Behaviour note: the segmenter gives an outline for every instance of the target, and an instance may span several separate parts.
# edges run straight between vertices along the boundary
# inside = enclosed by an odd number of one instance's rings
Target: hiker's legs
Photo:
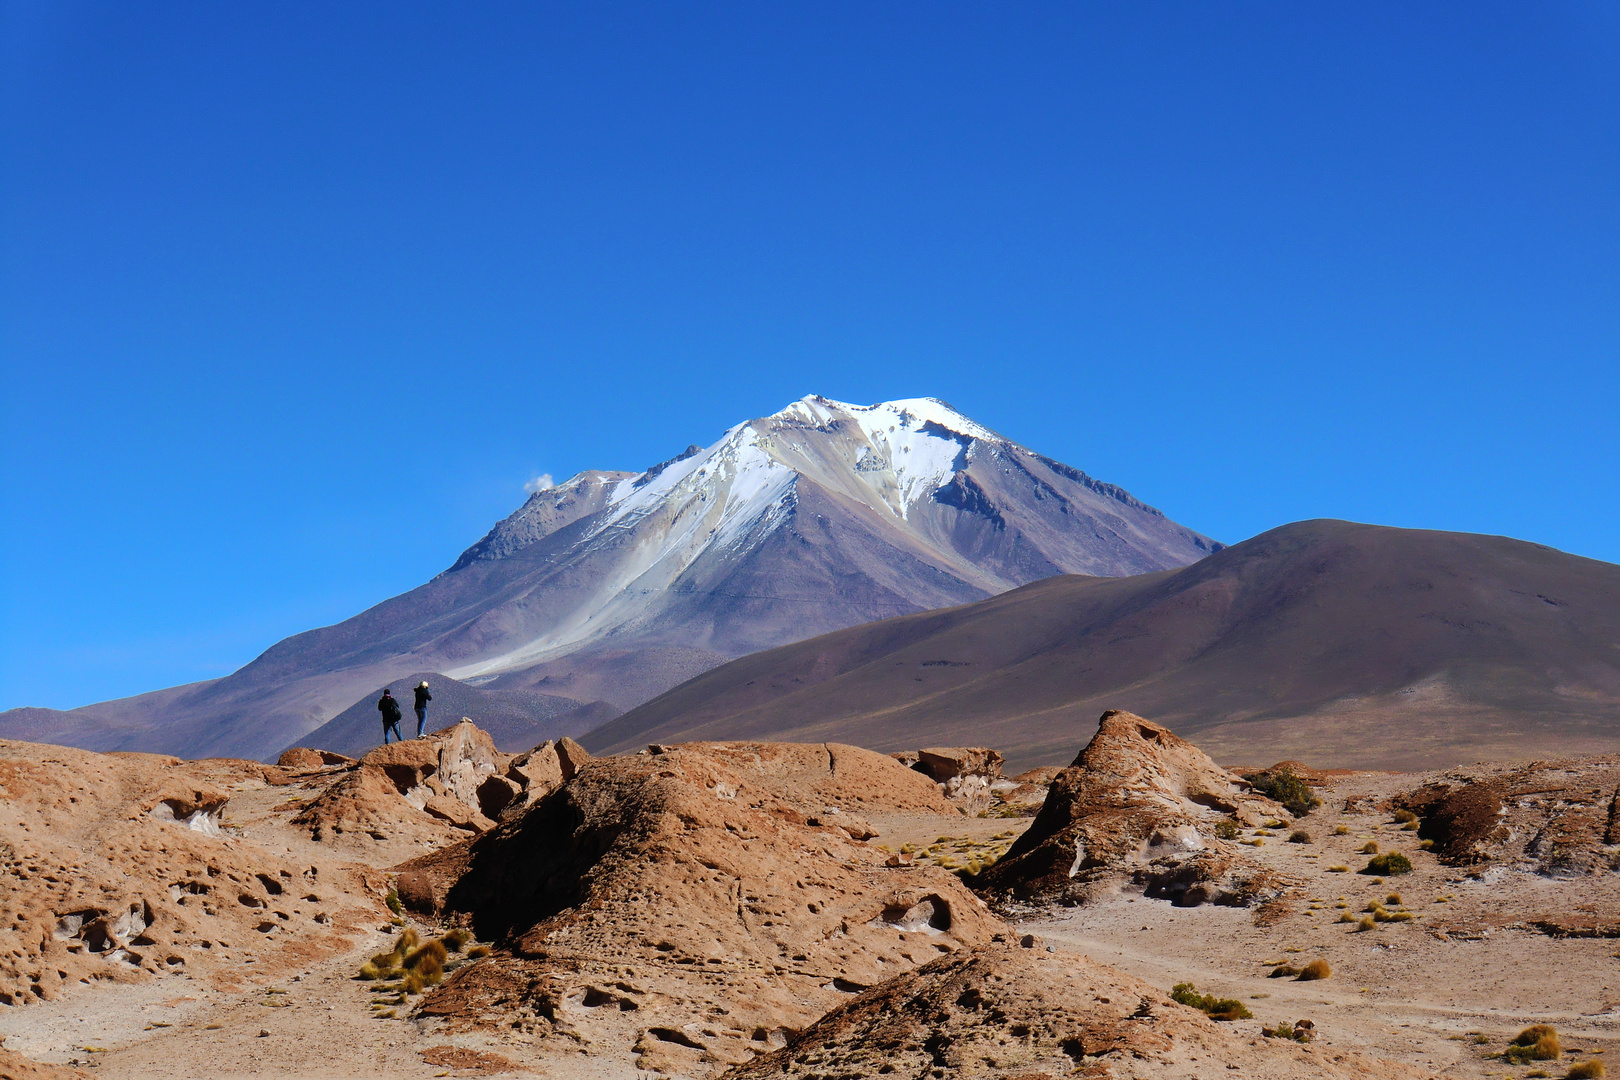
[[[418,719],[418,738],[423,737],[425,725],[426,706],[420,706],[416,708],[416,712]]]

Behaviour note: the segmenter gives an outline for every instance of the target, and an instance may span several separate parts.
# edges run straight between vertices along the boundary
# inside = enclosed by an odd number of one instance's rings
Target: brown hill
[[[947,821],[960,817],[930,779],[889,757],[848,745],[727,744],[674,747],[657,753],[589,760],[562,788],[498,830],[399,866],[399,896],[419,913],[468,919],[481,938],[494,938],[504,947],[492,959],[460,970],[423,1004],[420,1016],[444,1021],[450,1030],[517,1029],[568,1055],[579,1045],[633,1057],[640,1068],[698,1076],[721,1064],[747,1061],[857,992],[945,953],[986,943],[1006,929],[957,878],[935,867],[900,859],[864,841],[874,833],[864,814],[917,811]]]
[[[1056,576],[976,604],[884,620],[742,658],[684,684],[591,733],[584,741],[593,752],[611,752],[653,741],[736,738],[851,741],[889,751],[934,744],[993,744],[1007,755],[1010,771],[1068,759],[1100,711],[1118,707],[1157,718],[1224,761],[1294,758],[1367,768],[1425,768],[1481,759],[1608,751],[1620,740],[1620,567],[1501,537],[1396,529],[1334,521],[1309,521],[1278,528],[1182,569],[1124,578]]]

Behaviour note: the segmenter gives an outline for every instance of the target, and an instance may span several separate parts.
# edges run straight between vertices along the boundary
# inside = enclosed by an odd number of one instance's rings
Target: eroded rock
[[[1216,823],[1229,817],[1248,825],[1292,817],[1281,805],[1250,790],[1248,783],[1160,725],[1117,709],[1103,714],[1095,736],[1070,767],[1056,774],[1033,824],[979,880],[985,890],[1026,898],[1081,902],[1101,891],[1129,882],[1151,895],[1190,905],[1202,903],[1247,904],[1266,899],[1281,889],[1281,881],[1242,855],[1242,848],[1215,838]]]
[[[399,896],[425,913],[470,920],[479,935],[502,943],[498,956],[457,972],[425,1002],[420,1013],[455,1028],[516,1025],[543,1038],[613,1043],[635,1051],[642,1067],[679,1071],[745,1060],[766,1044],[806,1025],[848,996],[948,952],[985,942],[1005,929],[955,876],[921,864],[884,865],[888,854],[859,842],[839,821],[897,808],[956,814],[931,780],[882,755],[849,746],[733,743],[668,747],[655,754],[593,759],[552,795],[490,833],[399,867]]]

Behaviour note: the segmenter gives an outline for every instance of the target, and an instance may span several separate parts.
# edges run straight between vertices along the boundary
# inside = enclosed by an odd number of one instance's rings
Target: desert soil
[[[1178,908],[1125,887],[1076,907],[1007,906],[1001,914],[1041,952],[1087,956],[1165,991],[1178,982],[1244,1001],[1255,1017],[1230,1023],[1231,1033],[1262,1044],[1261,1027],[1308,1018],[1317,1026],[1313,1055],[1358,1051],[1447,1077],[1531,1076],[1538,1066],[1509,1066],[1499,1058],[1505,1042],[1530,1023],[1554,1024],[1569,1051],[1562,1062],[1539,1064],[1546,1075],[1561,1076],[1570,1061],[1595,1057],[1620,1063],[1620,938],[1553,936],[1531,924],[1545,918],[1611,935],[1620,916],[1620,874],[1551,877],[1499,863],[1469,868],[1445,867],[1379,805],[1427,779],[1413,774],[1359,773],[1332,776],[1319,787],[1325,804],[1303,819],[1262,837],[1245,828],[1249,855],[1291,882],[1284,899],[1262,909],[1212,906]],[[351,946],[306,963],[275,957],[273,939],[242,955],[234,978],[162,972],[140,983],[70,985],[58,998],[0,1010],[4,1047],[38,1061],[108,1078],[395,1077],[489,1076],[644,1077],[629,1054],[536,1052],[532,1038],[491,1027],[448,1034],[438,1021],[377,1017],[370,984],[353,979],[361,962],[389,945],[399,930],[379,904],[373,921],[342,926]],[[869,844],[952,866],[1001,850],[1032,820],[927,811],[869,813],[878,834]],[[296,860],[333,855],[287,826],[289,800],[318,794],[319,783],[274,786],[238,779],[223,823],[236,838]],[[383,868],[437,843],[436,826],[343,853],[357,865]],[[1414,872],[1380,881],[1360,872],[1367,842],[1411,855]],[[1375,899],[1414,917],[1368,930],[1335,921],[1344,912],[1359,914]],[[1279,963],[1300,966],[1319,957],[1331,963],[1334,976],[1318,983],[1266,977]],[[1286,842],[1294,827],[1311,832],[1309,845]]]

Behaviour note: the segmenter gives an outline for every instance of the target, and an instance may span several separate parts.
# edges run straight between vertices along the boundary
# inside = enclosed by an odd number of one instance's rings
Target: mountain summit
[[[61,716],[65,740],[94,748],[159,750],[185,755],[270,756],[392,678],[433,670],[472,684],[631,707],[731,658],[870,620],[970,602],[1055,574],[1119,576],[1185,566],[1222,547],[1117,488],[1003,438],[935,398],[906,399],[862,407],[812,395],[638,473],[589,471],[535,493],[434,580],[342,623],[288,638],[228,678],[178,691],[94,706]],[[28,710],[29,731],[40,738],[41,710]]]

